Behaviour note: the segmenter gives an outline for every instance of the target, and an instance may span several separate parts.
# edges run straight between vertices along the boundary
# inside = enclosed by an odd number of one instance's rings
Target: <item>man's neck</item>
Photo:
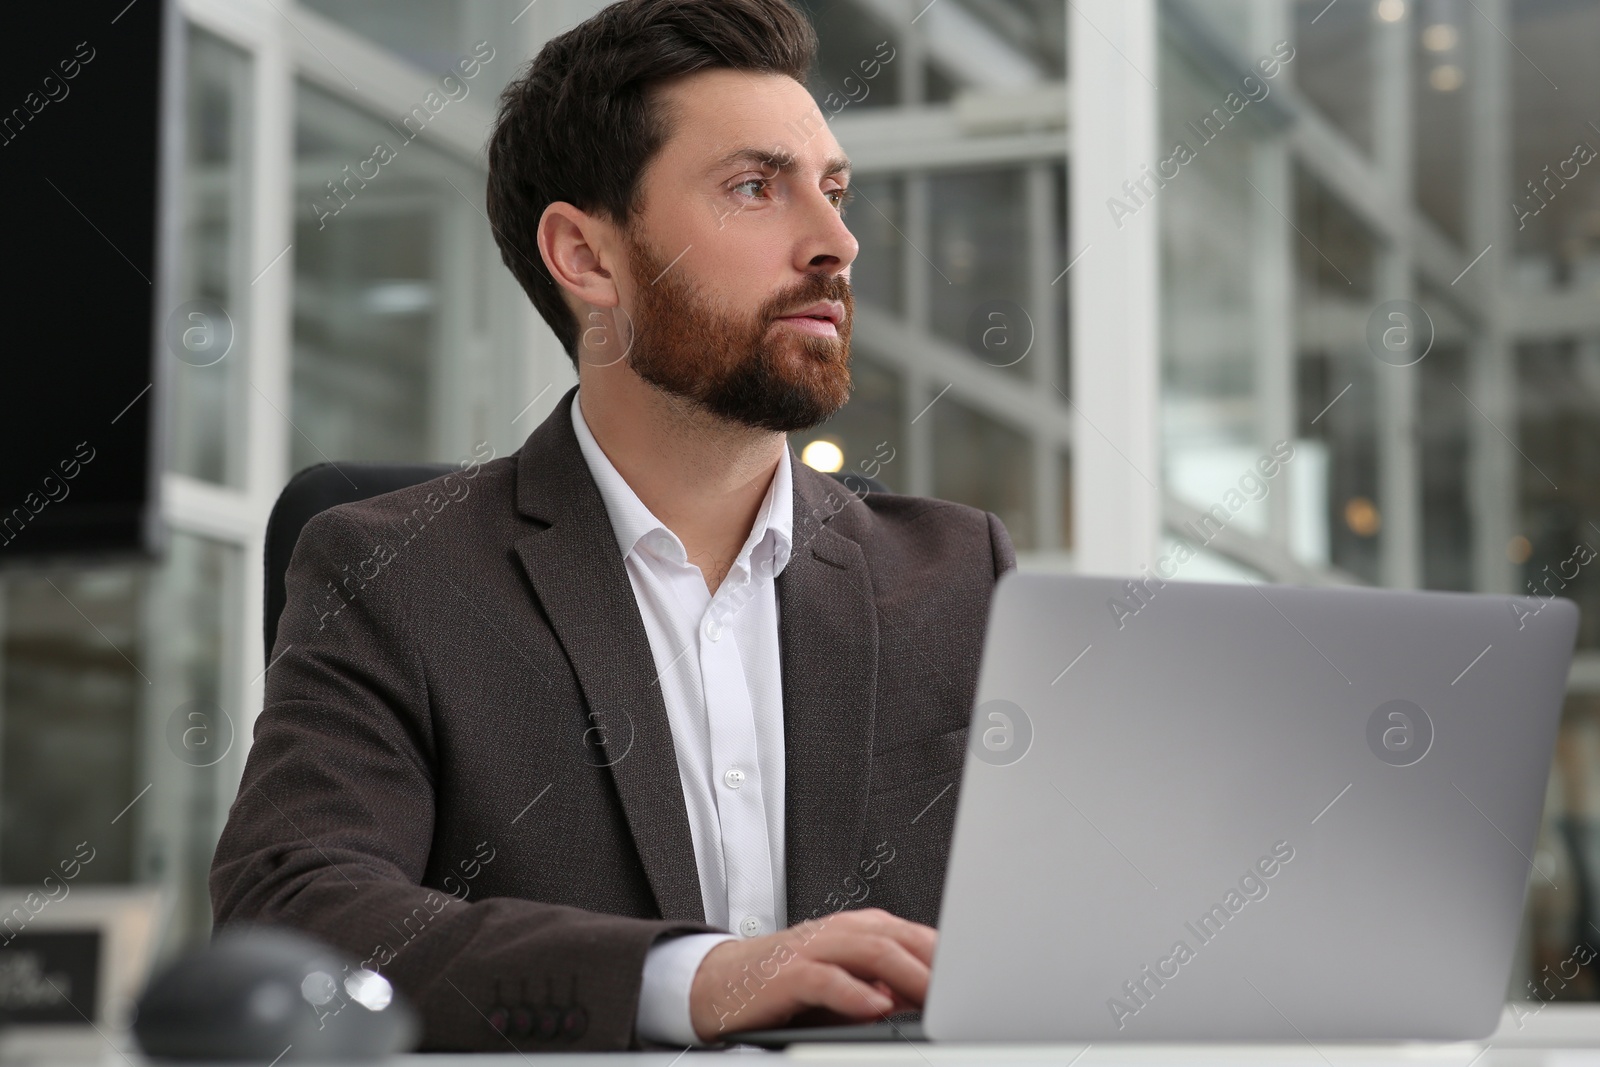
[[[690,562],[699,567],[711,592],[715,592],[748,537],[787,443],[784,434],[736,425],[711,415],[685,400],[660,391],[619,366],[581,375],[579,401],[583,418],[608,459],[645,506],[683,542]]]

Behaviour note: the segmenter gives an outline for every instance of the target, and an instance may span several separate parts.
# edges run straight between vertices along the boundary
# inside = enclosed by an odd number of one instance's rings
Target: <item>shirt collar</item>
[[[680,539],[646,507],[602,450],[582,414],[577,393],[571,403],[571,421],[581,452],[602,497],[624,560],[649,536],[646,546],[654,544],[657,554],[681,563],[687,559]],[[786,443],[776,470],[750,532],[734,564],[735,569],[747,571],[753,558],[757,566],[769,559],[773,578],[785,568],[792,546],[793,489],[790,450]]]

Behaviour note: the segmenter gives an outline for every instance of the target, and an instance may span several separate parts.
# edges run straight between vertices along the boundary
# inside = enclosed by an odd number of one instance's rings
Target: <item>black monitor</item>
[[[164,345],[177,240],[177,187],[181,172],[182,24],[175,0],[75,0],[9,5],[0,39],[0,206],[6,213],[0,250],[0,558],[0,566],[27,561],[156,556],[165,540],[159,508]]]

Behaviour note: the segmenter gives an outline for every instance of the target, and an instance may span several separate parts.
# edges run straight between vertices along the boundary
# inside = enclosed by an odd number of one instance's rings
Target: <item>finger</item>
[[[931,927],[904,919],[881,909],[873,908],[851,912],[837,913],[835,917],[858,916],[857,922],[863,924],[872,932],[893,938],[924,963],[931,966],[937,942],[937,931]]]
[[[925,964],[932,965],[938,938],[937,931],[930,927],[916,923],[900,920],[892,934],[904,947]]]
[[[870,985],[889,999],[889,1007],[875,1011],[873,1018],[880,1021],[886,1020],[893,1015],[908,1011],[920,1011],[922,1007],[921,1002],[914,1002],[900,995],[883,981],[877,980]]]
[[[796,975],[794,994],[798,1001],[807,1006],[831,1011],[851,1019],[866,1020],[879,1018],[894,1010],[894,998],[876,989],[869,983],[857,978],[841,967],[828,963],[809,961],[804,969]]]
[[[835,933],[872,934],[893,938],[925,963],[931,963],[934,949],[937,943],[937,931],[931,927],[902,918],[879,908],[841,910],[816,919],[804,921],[792,929],[798,932],[803,929],[807,932],[806,941],[831,928]]]
[[[885,1016],[907,1011],[920,1010],[921,1005],[913,1003],[895,994],[891,987],[880,981],[872,983],[875,988],[891,997],[893,1003],[890,1009],[886,1012]]]
[[[920,1005],[926,995],[930,972],[930,966],[893,938],[875,934],[852,934],[817,938],[806,953],[809,958],[843,967],[856,977],[866,982],[881,980],[887,984],[895,995]]]

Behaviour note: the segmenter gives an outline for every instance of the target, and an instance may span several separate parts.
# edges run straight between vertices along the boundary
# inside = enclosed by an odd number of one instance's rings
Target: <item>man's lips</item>
[[[801,332],[816,336],[829,337],[837,337],[837,329],[833,321],[828,319],[802,316],[785,316],[774,321],[785,324]]]
[[[800,331],[817,336],[833,337],[837,335],[837,326],[844,318],[844,305],[839,301],[822,301],[800,310],[790,315],[780,317],[776,321],[783,322]]]

